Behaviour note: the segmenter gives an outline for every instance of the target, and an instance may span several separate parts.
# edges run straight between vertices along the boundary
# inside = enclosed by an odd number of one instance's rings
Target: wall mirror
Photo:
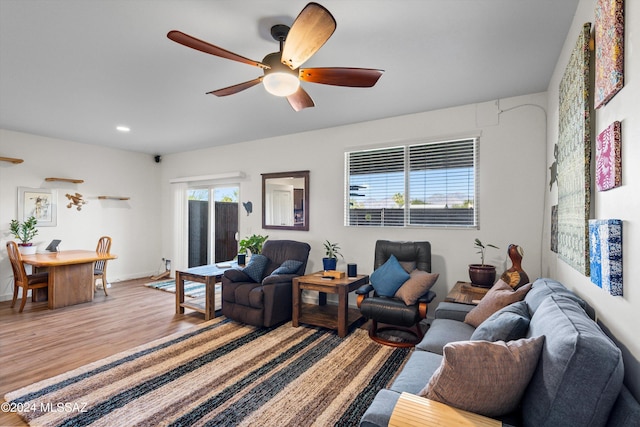
[[[309,171],[296,171],[294,172],[268,173],[262,174],[262,228],[267,229],[280,229],[309,231]]]

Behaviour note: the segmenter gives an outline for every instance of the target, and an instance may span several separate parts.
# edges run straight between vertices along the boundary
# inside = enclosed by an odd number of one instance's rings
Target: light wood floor
[[[19,301],[14,309],[10,308],[10,301],[0,302],[0,401],[4,402],[3,396],[8,392],[159,338],[204,322],[204,315],[188,310],[182,315],[175,314],[175,294],[152,289],[144,286],[151,279],[143,278],[112,284],[107,297],[102,290],[97,291],[92,302],[49,311],[45,303],[32,303],[29,299],[22,314],[18,313]],[[22,426],[26,425],[18,415],[0,412],[0,426]]]

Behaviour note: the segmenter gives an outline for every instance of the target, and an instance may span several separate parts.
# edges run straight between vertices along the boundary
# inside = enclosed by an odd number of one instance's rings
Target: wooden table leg
[[[292,293],[293,291],[292,300],[292,327],[299,327],[299,321],[301,305],[301,291],[299,282],[298,278],[294,278],[292,284]]]
[[[176,273],[176,286],[175,284],[176,290],[176,314],[184,314],[184,308],[181,303],[184,303],[185,296],[184,295],[184,280],[181,274],[178,270]]]
[[[93,262],[87,263],[61,265],[49,268],[48,297],[48,308],[55,309],[85,302],[89,302],[93,300],[94,291],[93,276]]]
[[[347,334],[348,324],[348,288],[345,286],[340,286],[338,289],[338,336],[343,339]]]
[[[205,280],[205,320],[209,320],[215,317],[215,285],[217,277],[215,276],[207,276]]]

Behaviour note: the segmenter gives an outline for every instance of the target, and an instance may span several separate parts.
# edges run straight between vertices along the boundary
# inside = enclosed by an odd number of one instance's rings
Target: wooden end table
[[[322,279],[322,272],[293,278],[293,302],[292,325],[297,328],[300,323],[304,323],[333,329],[338,331],[338,336],[342,338],[346,336],[350,325],[362,317],[360,310],[348,308],[348,294],[369,282],[369,275],[358,275],[354,277],[348,277],[329,279]],[[319,304],[303,304],[301,296],[303,290],[319,291]],[[326,305],[326,293],[338,294],[338,305]]]
[[[477,287],[468,282],[458,281],[444,299],[447,302],[453,302],[467,304],[477,305],[481,299],[485,296],[489,289],[490,288]]]
[[[222,268],[214,264],[195,267],[182,271],[176,271],[176,313],[180,314],[184,313],[184,308],[188,308],[204,314],[205,320],[209,320],[215,317],[215,284],[220,281],[224,272],[238,264],[224,263],[230,266]],[[184,285],[185,280],[188,280],[205,284],[205,297],[192,299],[185,302]]]

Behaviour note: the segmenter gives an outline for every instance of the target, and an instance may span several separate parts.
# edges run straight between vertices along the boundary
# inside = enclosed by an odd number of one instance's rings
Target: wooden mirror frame
[[[277,173],[262,173],[262,227],[266,229],[294,230],[307,231],[309,230],[309,170],[304,171],[283,172]],[[303,206],[303,224],[290,226],[286,225],[280,225],[266,224],[266,188],[267,180],[272,179],[281,179],[284,178],[304,178],[304,192],[302,200]]]

